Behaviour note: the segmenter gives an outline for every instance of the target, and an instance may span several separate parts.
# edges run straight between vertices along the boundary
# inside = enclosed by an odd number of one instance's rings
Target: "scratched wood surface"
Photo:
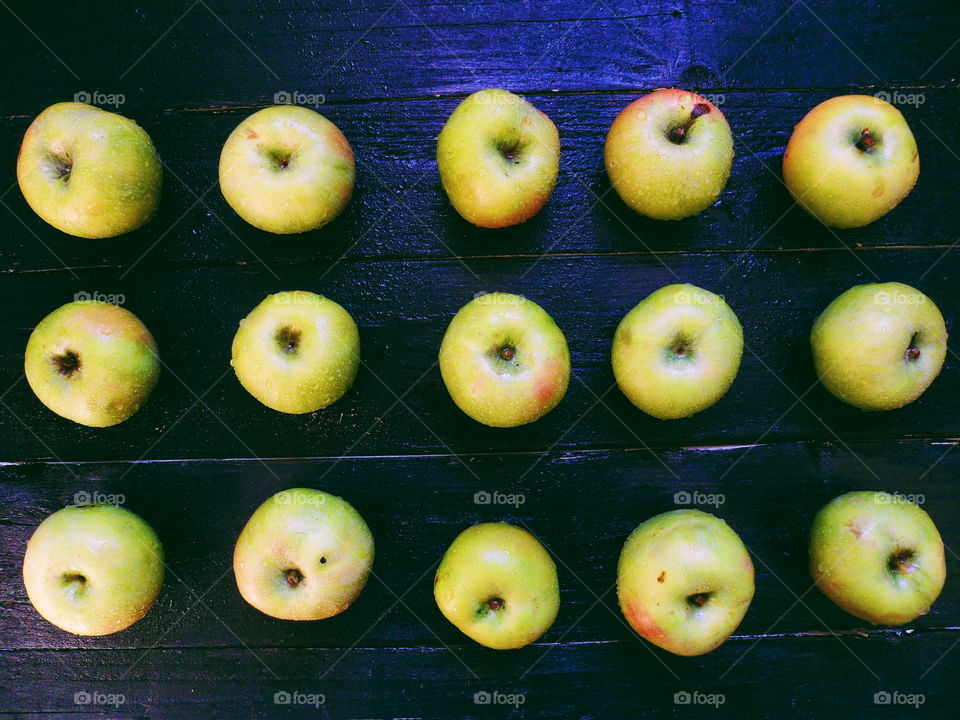
[[[944,0],[842,4],[821,0],[764,3],[600,0],[594,3],[406,0],[328,2],[191,0],[151,5],[0,2],[0,42],[7,59],[0,105],[0,299],[0,715],[35,717],[603,718],[608,717],[941,717],[958,709],[960,605],[957,555],[948,551],[948,583],[933,610],[904,629],[876,628],[844,614],[810,586],[805,546],[810,520],[822,503],[849,489],[882,489],[921,496],[949,548],[960,548],[958,356],[951,352],[941,375],[919,401],[895,413],[865,414],[842,405],[815,383],[807,341],[811,321],[834,296],[859,281],[897,280],[918,286],[939,304],[952,331],[959,307],[955,181],[960,165],[953,119],[960,96],[960,7]],[[757,597],[734,638],[701,658],[676,658],[638,639],[619,616],[613,584],[619,547],[636,523],[676,505],[681,492],[710,498],[751,549],[757,570]],[[22,133],[44,106],[86,95],[138,121],[151,134],[165,165],[165,188],[157,218],[120,239],[89,241],[64,236],[34,215],[16,188],[15,161]],[[43,622],[27,601],[20,574],[24,547],[37,523],[79,494],[117,494],[156,528],[166,548],[169,573],[158,603],[142,622],[102,639],[72,637]],[[251,511],[274,491],[304,484],[342,494],[364,514],[378,542],[374,576],[354,607],[334,619],[306,624],[273,621],[242,602],[229,569],[233,543]],[[305,236],[271,236],[247,226],[228,208],[215,183],[223,139],[246,114],[274,102],[279,93],[308,95],[349,137],[359,161],[355,198],[337,222]],[[885,95],[901,107],[919,142],[922,171],[916,190],[896,211],[864,229],[834,233],[794,208],[781,180],[780,158],[794,124],[820,100],[848,92]],[[483,428],[459,413],[446,394],[435,362],[440,340],[451,315],[477,291],[519,291],[547,308],[569,339],[574,375],[565,401],[541,421],[512,431]],[[664,424],[635,411],[614,386],[608,351],[618,319],[650,291],[681,279],[724,294],[744,326],[747,347],[739,377],[721,403],[694,418]],[[100,431],[73,425],[40,406],[22,378],[23,347],[44,314],[82,293],[119,294],[156,334],[164,363],[161,381],[144,410],[120,426]],[[559,186],[544,212],[522,226],[492,233],[469,226],[448,206],[436,173],[435,136],[462,96],[493,85],[523,93],[555,120],[563,140]],[[601,162],[604,134],[618,110],[645,91],[667,85],[708,93],[725,113],[736,136],[733,175],[718,205],[678,224],[636,217],[612,193]],[[229,370],[229,346],[238,321],[267,293],[292,287],[324,292],[348,308],[360,325],[364,365],[351,392],[327,410],[301,417],[273,414],[245,393]],[[499,653],[474,645],[443,619],[432,600],[432,571],[452,537],[471,523],[503,518],[529,527],[555,555],[563,602],[556,624],[539,642],[520,651]],[[476,504],[482,490],[521,495],[518,506]]]

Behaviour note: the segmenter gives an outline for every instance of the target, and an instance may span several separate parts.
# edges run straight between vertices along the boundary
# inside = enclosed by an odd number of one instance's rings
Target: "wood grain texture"
[[[957,354],[922,399],[899,411],[870,415],[842,405],[815,383],[807,337],[812,320],[836,295],[855,283],[899,279],[935,299],[953,331],[960,303],[954,182],[960,166],[953,119],[960,96],[960,6],[946,0],[845,5],[826,0],[763,3],[615,0],[579,3],[493,0],[194,1],[146,5],[7,2],[0,6],[0,43],[8,63],[0,106],[0,532],[0,715],[19,717],[605,718],[610,717],[903,718],[920,714],[912,705],[875,703],[875,692],[923,693],[922,714],[956,714],[959,552]],[[675,492],[723,495],[716,512],[744,537],[757,567],[757,597],[733,639],[702,658],[676,658],[638,639],[621,620],[613,587],[617,557],[625,535],[643,519],[676,507]],[[158,216],[138,232],[107,241],[77,240],[46,226],[26,205],[16,185],[15,156],[24,131],[40,109],[80,92],[125,95],[118,110],[147,128],[165,163],[165,187]],[[135,627],[103,639],[70,637],[41,620],[27,600],[20,575],[24,545],[38,522],[79,494],[114,493],[157,528],[167,552],[168,576],[157,606]],[[903,629],[868,628],[810,587],[805,538],[815,510],[847,489],[882,489],[921,496],[949,548],[947,586],[931,612]],[[242,603],[229,570],[233,544],[248,515],[271,493],[300,484],[344,495],[365,516],[377,540],[375,575],[355,605],[334,619],[306,624],[274,621]],[[319,110],[342,128],[358,156],[358,188],[346,212],[329,227],[301,236],[269,236],[242,223],[216,188],[218,156],[226,135],[248,114],[273,102],[278,91],[323,95]],[[781,155],[794,125],[818,102],[846,92],[895,94],[918,140],[922,169],[918,187],[893,213],[862,230],[831,232],[793,206],[780,178]],[[608,357],[613,331],[623,314],[658,286],[685,280],[724,295],[744,325],[747,347],[739,377],[721,403],[692,419],[660,423],[635,410],[615,388]],[[562,405],[535,424],[507,431],[480,427],[452,405],[434,362],[443,332],[455,311],[479,291],[524,293],[553,315],[570,343],[574,376]],[[23,348],[36,322],[79,292],[119,293],[157,336],[165,368],[144,410],[122,425],[98,431],[61,420],[39,404],[22,377]],[[522,226],[492,233],[469,226],[449,206],[435,171],[436,134],[461,97],[490,85],[525,94],[557,123],[563,144],[558,188],[544,211]],[[611,189],[602,165],[603,137],[618,111],[646,90],[675,85],[709,94],[727,116],[736,138],[734,172],[717,206],[679,223],[653,223],[630,212]],[[453,537],[471,523],[504,518],[527,526],[544,541],[558,563],[563,604],[556,624],[538,643],[517,652],[489,651],[470,642],[442,618],[431,597],[432,569]],[[229,369],[229,347],[238,322],[268,293],[295,287],[325,293],[347,307],[360,325],[364,365],[352,390],[330,409],[304,416],[274,414],[244,392]],[[321,707],[276,705],[274,692],[323,693]],[[481,490],[524,494],[518,507],[476,504]],[[521,707],[475,704],[480,691],[523,694]],[[676,692],[722,693],[721,707],[677,704]],[[76,703],[81,692],[124,695],[121,707]]]

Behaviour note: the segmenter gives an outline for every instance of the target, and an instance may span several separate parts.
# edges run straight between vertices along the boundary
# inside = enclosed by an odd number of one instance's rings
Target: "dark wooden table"
[[[921,713],[942,717],[960,706],[960,562],[949,550],[947,587],[930,613],[902,629],[872,628],[839,610],[812,587],[806,568],[806,532],[817,507],[843,491],[867,488],[921,494],[947,545],[960,551],[959,355],[952,351],[940,377],[920,400],[900,411],[867,415],[842,405],[815,383],[806,336],[815,315],[843,289],[876,278],[914,284],[939,303],[952,329],[960,308],[957,208],[960,7],[948,0],[849,4],[820,0],[764,3],[600,0],[596,2],[187,0],[141,8],[120,0],[92,3],[1,1],[0,40],[4,61],[0,119],[0,300],[0,712],[17,716],[441,718],[490,717],[909,717],[914,706],[875,703],[875,693],[923,694]],[[712,654],[685,660],[657,650],[629,631],[616,606],[614,579],[620,545],[636,523],[670,508],[682,490],[724,494],[719,513],[743,536],[757,567],[757,597],[735,636]],[[118,110],[146,127],[164,160],[165,186],[159,216],[139,231],[108,241],[86,241],[62,235],[30,212],[15,183],[15,160],[22,133],[40,109],[79,94],[124,95]],[[82,492],[118,493],[161,534],[170,570],[158,603],[143,621],[116,635],[84,640],[43,622],[27,601],[20,574],[24,546],[37,523]],[[345,495],[368,520],[378,543],[374,578],[355,605],[337,618],[306,624],[272,620],[242,602],[231,573],[232,544],[251,511],[270,493],[300,484]],[[217,158],[230,129],[281,92],[313,94],[354,145],[358,163],[356,196],[340,219],[321,231],[286,238],[255,231],[230,211],[217,188]],[[793,206],[780,178],[781,154],[793,126],[815,103],[847,92],[886,93],[902,108],[918,140],[923,165],[918,186],[895,212],[864,229],[832,233]],[[635,410],[614,387],[608,349],[620,317],[650,291],[679,278],[724,294],[744,325],[747,350],[734,388],[718,405],[688,420],[660,423]],[[435,366],[440,339],[453,313],[481,289],[527,294],[553,315],[569,340],[574,371],[566,400],[540,422],[511,431],[483,428],[455,409]],[[120,293],[158,338],[165,367],[154,397],[133,419],[109,430],[80,427],[53,415],[34,398],[21,374],[28,333],[46,313],[82,292]],[[633,215],[611,191],[601,162],[604,134],[620,107],[661,85],[696,89],[719,103],[734,130],[737,156],[721,203],[695,219],[661,224]],[[523,93],[555,120],[563,140],[559,186],[545,210],[522,227],[481,231],[462,221],[447,203],[435,171],[435,136],[462,96],[491,85]],[[296,287],[326,293],[350,309],[361,329],[364,364],[353,391],[327,410],[296,418],[268,411],[243,391],[227,365],[236,322],[269,292]],[[558,621],[541,641],[518,652],[479,648],[443,619],[431,598],[432,572],[447,544],[467,524],[502,518],[527,525],[554,553],[563,599]],[[474,504],[478,490],[523,493],[520,507]],[[324,695],[321,707],[275,704],[276,692]],[[523,704],[477,704],[477,692],[522,695]],[[682,703],[682,692],[723,695],[722,707]]]

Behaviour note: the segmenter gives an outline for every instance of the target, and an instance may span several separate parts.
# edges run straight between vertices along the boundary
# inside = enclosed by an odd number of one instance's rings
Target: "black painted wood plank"
[[[440,185],[435,163],[436,136],[459,100],[447,99],[326,106],[320,108],[345,131],[359,160],[356,194],[342,217],[324,229],[302,235],[279,236],[259,231],[243,222],[223,200],[216,180],[221,144],[240,120],[255,109],[249,107],[199,112],[162,112],[132,103],[120,109],[138,120],[151,134],[167,167],[159,215],[143,228],[121,238],[99,241],[74,239],[47,225],[27,206],[16,186],[15,154],[31,117],[0,118],[0,144],[11,162],[0,164],[5,240],[0,256],[0,271],[19,272],[70,267],[80,276],[87,266],[108,266],[135,278],[162,263],[245,263],[280,275],[284,263],[340,258],[359,259],[565,254],[728,251],[885,246],[950,246],[957,241],[950,188],[960,167],[960,152],[945,145],[954,136],[953,119],[960,92],[954,89],[912,91],[923,105],[900,105],[917,136],[922,168],[917,189],[892,213],[862,230],[831,231],[794,206],[781,178],[781,155],[794,126],[809,109],[835,93],[827,91],[773,92],[723,92],[713,96],[725,112],[736,137],[734,171],[719,204],[699,216],[679,222],[650,221],[630,211],[610,187],[603,165],[603,142],[613,117],[637,94],[582,94],[531,98],[558,124],[562,139],[561,172],[555,195],[540,214],[522,226],[496,231],[477,229],[461,219],[449,204]]]
[[[337,650],[150,650],[0,653],[0,710],[85,716],[189,718],[236,718],[241,710],[243,717],[378,718],[391,717],[436,719],[514,717],[540,718],[649,717],[823,718],[825,706],[843,716],[876,718],[945,717],[956,710],[957,663],[948,662],[955,632],[890,637],[806,638],[771,638],[755,644],[751,640],[735,641],[700,659],[663,658],[632,642],[529,646],[521,651],[500,652],[460,646],[444,649],[401,648],[386,650],[359,648],[345,655]],[[123,696],[121,709],[77,705],[87,697],[76,693]],[[277,705],[276,693],[322,696],[322,705]],[[476,693],[495,693],[500,697],[521,695],[523,704],[477,704]],[[683,704],[676,694],[722,695],[722,705]],[[877,704],[877,693],[896,693],[898,704]],[[34,677],[49,677],[42,694],[35,691]],[[915,662],[921,650],[932,658],[927,664]],[[946,659],[928,671],[932,662],[946,653]],[[334,662],[336,669],[324,676],[325,669]]]
[[[433,452],[506,452],[560,448],[585,448],[730,444],[789,439],[884,438],[907,436],[960,437],[957,356],[951,352],[941,376],[919,400],[898,411],[870,414],[845,406],[816,384],[807,338],[812,321],[835,296],[857,282],[895,279],[926,289],[946,314],[949,329],[960,307],[960,286],[951,280],[960,272],[960,254],[936,250],[889,250],[688,255],[481,259],[456,261],[307,264],[284,266],[279,281],[254,266],[147,271],[118,280],[116,271],[87,271],[77,280],[66,272],[7,276],[2,289],[7,307],[0,321],[0,373],[5,407],[0,409],[0,457],[10,461],[38,458],[65,460],[370,455]],[[565,333],[572,353],[573,375],[567,396],[557,409],[536,423],[513,429],[488,429],[465,416],[450,400],[435,363],[448,320],[478,291],[518,291],[544,306]],[[623,315],[656,287],[684,280],[725,295],[745,329],[746,349],[739,376],[727,396],[709,410],[684,420],[660,422],[635,409],[615,387],[609,357],[613,331]],[[139,315],[156,336],[165,367],[153,396],[134,418],[108,429],[85,428],[54,415],[38,402],[22,377],[22,353],[33,326],[53,308],[72,299],[77,291],[123,294],[128,308]],[[325,293],[347,307],[360,326],[363,366],[354,387],[340,401],[317,413],[293,417],[266,409],[244,391],[229,368],[230,346],[238,323],[267,293],[285,289],[306,289]]]
[[[554,554],[560,577],[562,605],[557,621],[542,642],[567,644],[630,640],[633,636],[617,609],[615,587],[617,557],[625,538],[636,525],[654,514],[684,506],[678,492],[698,493],[701,508],[724,516],[753,553],[757,576],[756,598],[738,632],[740,639],[795,633],[857,632],[870,626],[838,609],[813,587],[807,569],[807,535],[814,512],[835,496],[852,489],[882,489],[917,496],[940,529],[949,551],[947,586],[930,613],[910,624],[910,629],[927,630],[955,627],[960,598],[960,574],[957,570],[960,530],[953,520],[960,512],[960,500],[955,491],[960,459],[955,443],[899,441],[841,445],[792,443],[728,449],[530,454],[272,461],[232,461],[5,466],[0,472],[5,500],[0,521],[0,647],[7,650],[38,648],[87,649],[169,647],[352,647],[434,647],[469,644],[440,614],[432,598],[433,572],[448,544],[464,527],[477,522],[505,519],[528,526]],[[157,606],[136,626],[101,639],[70,636],[43,621],[27,602],[20,577],[22,554],[33,528],[50,512],[75,501],[77,493],[123,496],[124,504],[154,525],[164,545],[170,573]],[[236,590],[231,567],[233,544],[250,514],[270,494],[294,486],[318,487],[347,498],[368,521],[378,546],[373,577],[355,605],[339,616],[321,622],[301,623],[272,620],[244,603]],[[516,505],[476,503],[475,492],[484,491],[524,495]]]
[[[960,30],[960,13],[950,0],[923,0],[907,4],[861,3],[854,9],[826,0],[760,3],[603,0],[583,3],[485,2],[455,6],[447,2],[403,1],[296,3],[288,0],[234,3],[206,0],[144,8],[120,2],[99,3],[96,23],[86,8],[67,2],[39,5],[15,3],[17,15],[34,33],[11,18],[0,27],[0,42],[18,59],[18,94],[4,101],[15,113],[26,113],[52,90],[61,98],[85,89],[162,99],[167,105],[200,107],[247,100],[264,103],[279,90],[326,94],[329,99],[397,98],[466,93],[485,87],[496,77],[501,84],[526,92],[556,90],[628,90],[680,84],[708,88],[784,88],[916,83],[932,85],[955,81],[958,55],[951,45]]]

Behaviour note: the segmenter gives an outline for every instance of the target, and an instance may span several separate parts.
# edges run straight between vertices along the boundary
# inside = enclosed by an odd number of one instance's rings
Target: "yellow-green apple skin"
[[[639,525],[627,539],[619,559],[617,585],[620,608],[632,628],[645,639],[668,651],[681,656],[693,656],[708,653],[723,644],[739,625],[746,613],[754,595],[754,569],[749,553],[738,535],[721,519],[699,510],[683,509],[660,514]]]
[[[527,100],[503,89],[486,89],[475,93],[463,100],[450,116],[438,138],[437,161],[442,184],[452,205],[465,220],[480,227],[499,228],[524,222],[540,211],[550,198],[557,180],[560,148],[559,134],[553,122]]]
[[[526,530],[503,522],[477,524],[461,532],[446,551],[435,576],[434,595],[438,606],[444,616],[464,634],[484,646],[497,650],[521,648],[537,640],[551,627],[558,613],[560,600],[558,578],[554,562],[539,540]]]
[[[479,296],[459,310],[448,327],[440,347],[439,364],[445,385],[456,405],[474,420],[493,427],[513,427],[535,421],[554,408],[564,397],[569,381],[570,361],[566,338],[551,317],[537,304],[523,297],[507,293],[492,293]]]
[[[839,496],[822,508],[815,517],[810,536],[810,570],[817,587],[829,598],[846,612],[875,624],[903,625],[928,612],[942,590],[946,575],[944,547],[936,526],[926,512],[904,496],[872,491],[856,491]]]
[[[131,119],[82,103],[64,102],[52,105],[38,115],[25,133],[17,161],[17,176],[21,191],[30,207],[47,223],[68,234],[93,239],[113,237],[139,228],[154,215],[161,194],[162,172],[159,157],[148,134]]]
[[[793,198],[812,215],[828,226],[842,229],[864,226],[888,213],[911,192],[919,176],[919,159],[917,145],[908,124],[898,109],[880,98],[861,95],[846,95],[832,98],[815,107],[797,125],[787,145],[783,159],[784,180]]]
[[[315,489],[293,488],[278,493],[267,500],[256,510],[242,531],[236,544],[233,563],[237,586],[243,598],[251,605],[267,615],[284,620],[319,620],[342,613],[355,601],[366,584],[374,559],[374,541],[368,526],[355,508],[342,498]]]
[[[80,424],[105,428],[130,418],[147,399],[155,385],[161,369],[156,342],[148,329],[132,312],[107,302],[76,301],[62,306],[45,317],[32,332],[25,351],[24,371],[29,385],[40,401],[55,413]]]
[[[233,341],[231,363],[238,379],[247,391],[266,406],[277,411],[294,414],[313,412],[329,405],[343,396],[354,383],[360,360],[360,341],[357,327],[349,312],[332,300],[307,291],[288,291],[270,295],[243,319]]]
[[[322,227],[337,217],[347,205],[353,193],[355,174],[354,154],[348,140],[335,124],[315,111],[295,105],[280,105],[266,108],[245,118],[229,136],[221,152],[219,168],[220,187],[226,201],[246,222],[264,231],[279,234],[302,233]]]
[[[604,150],[604,159],[610,182],[625,204],[638,213],[657,220],[677,220],[700,213],[717,201],[728,180],[734,154],[731,130],[722,112],[710,101],[694,93],[678,89],[661,89],[634,101],[620,112],[609,129]]]
[[[742,328],[736,316],[721,296],[689,284],[675,284],[660,288],[642,301],[623,318],[615,333],[612,348],[612,366],[618,386],[635,406],[652,416],[664,420],[688,417],[713,405],[726,393],[737,375],[743,350]]]
[[[947,352],[947,334],[944,319],[935,303],[920,291],[901,283],[890,282],[854,286],[835,299],[814,322],[810,337],[816,371],[823,385],[840,400],[866,411],[898,409],[918,398],[939,374]]]
[[[138,515],[120,506],[92,504],[66,507],[48,516],[37,528],[28,543],[23,563],[23,579],[29,599],[39,614],[55,626],[77,635],[98,636],[120,631],[140,620],[154,604],[163,583],[164,567],[162,546],[154,530]]]

